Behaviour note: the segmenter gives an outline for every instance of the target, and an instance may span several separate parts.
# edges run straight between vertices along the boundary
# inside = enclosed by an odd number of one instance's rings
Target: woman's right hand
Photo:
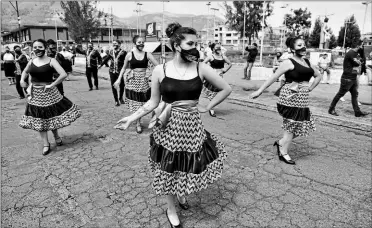
[[[120,87],[120,80],[119,80],[115,81],[115,83],[113,85],[114,88],[119,89]]]
[[[25,81],[21,80],[20,83],[21,87],[26,88],[28,87],[28,85]]]
[[[255,99],[259,97],[262,93],[262,92],[258,90],[254,92],[249,95],[249,99]]]
[[[134,121],[130,116],[126,116],[128,117],[125,117],[118,121],[116,125],[113,127],[116,129],[122,130],[126,130]]]

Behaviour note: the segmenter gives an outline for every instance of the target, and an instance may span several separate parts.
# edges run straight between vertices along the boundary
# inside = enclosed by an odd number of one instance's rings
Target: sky
[[[363,1],[354,0],[352,1],[278,1],[274,2],[274,14],[268,18],[267,22],[273,27],[281,26],[285,13],[291,13],[290,9],[307,8],[312,14],[312,24],[313,24],[318,15],[334,14],[329,16],[329,20],[328,25],[334,33],[337,36],[341,26],[342,26],[345,18],[353,14],[362,32],[365,15],[366,6],[362,4]],[[136,15],[137,2],[142,3],[141,9],[143,14],[156,12],[161,13],[163,9],[163,5],[162,1],[100,1],[98,7],[108,13],[108,9],[112,6],[113,14],[120,17],[127,17]],[[180,14],[185,14],[206,15],[208,11],[207,1],[172,1],[164,3],[164,11]],[[368,4],[364,29],[365,33],[372,31],[371,4]],[[211,1],[210,8],[217,8],[216,16],[223,18],[224,12],[222,7],[224,3],[221,1]],[[213,11],[211,9],[209,14],[213,15]],[[287,8],[280,8],[284,6],[288,4]]]

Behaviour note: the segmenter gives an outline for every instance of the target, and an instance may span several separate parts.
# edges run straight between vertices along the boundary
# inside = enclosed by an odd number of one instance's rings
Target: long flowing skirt
[[[279,113],[283,118],[283,123],[282,128],[288,132],[292,133],[296,136],[308,136],[310,132],[315,131],[316,129],[313,117],[309,108],[309,93],[308,88],[301,88],[297,93],[289,89],[289,84],[285,84],[281,90],[279,98],[277,105],[277,109]]]
[[[215,181],[220,178],[223,168],[223,162],[227,156],[224,146],[216,137],[204,129],[199,112],[184,112],[173,110],[172,111],[169,121],[164,129],[156,126],[150,136],[149,163],[154,174],[153,187],[157,195],[165,195],[169,194],[182,196],[188,194],[199,191],[206,188]]]
[[[203,84],[203,89],[202,91],[205,96],[210,100],[212,100],[216,95],[219,91],[219,89],[218,89],[211,84],[207,81],[206,80]],[[219,76],[222,71],[222,69],[213,69],[219,74]]]
[[[25,113],[22,117],[19,126],[25,129],[30,129],[41,132],[42,131],[47,131],[59,129],[65,127],[69,125],[81,116],[81,112],[79,108],[68,99],[60,94],[60,93],[56,87],[54,87],[45,91],[43,88],[38,88],[32,87],[32,98],[28,100],[26,107]]]
[[[130,76],[129,75],[129,79],[125,86],[125,92],[126,102],[130,111],[135,112],[149,100],[151,96],[151,90],[148,82],[148,78],[146,76],[146,72],[142,71],[131,71],[133,72],[129,74],[134,74]]]

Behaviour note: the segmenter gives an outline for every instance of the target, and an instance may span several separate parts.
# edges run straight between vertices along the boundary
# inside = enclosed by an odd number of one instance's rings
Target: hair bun
[[[286,46],[289,48],[290,48],[292,40],[293,40],[293,37],[288,37],[285,42]]]
[[[176,30],[182,27],[178,22],[174,22],[174,23],[169,24],[165,31],[168,38],[172,37]]]

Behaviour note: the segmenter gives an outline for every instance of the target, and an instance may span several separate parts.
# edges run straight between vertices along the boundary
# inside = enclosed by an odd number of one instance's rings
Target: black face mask
[[[139,44],[141,45],[136,45],[136,47],[139,51],[140,48],[144,48],[144,44]]]
[[[302,47],[302,48],[295,50],[295,54],[298,55],[302,55],[299,53],[301,53],[307,50],[306,47]]]
[[[18,54],[21,54],[23,52],[20,50],[16,50],[14,51]]]
[[[6,50],[6,53],[9,53],[10,51],[11,50]]]
[[[181,48],[181,50],[180,54],[182,59],[186,62],[188,62],[197,61],[200,57],[199,51],[195,48],[189,49],[190,50],[185,50]]]
[[[44,56],[46,51],[44,50],[43,50],[38,49],[34,50],[34,52],[37,56],[39,52],[40,54],[41,52],[41,56],[40,57]]]

